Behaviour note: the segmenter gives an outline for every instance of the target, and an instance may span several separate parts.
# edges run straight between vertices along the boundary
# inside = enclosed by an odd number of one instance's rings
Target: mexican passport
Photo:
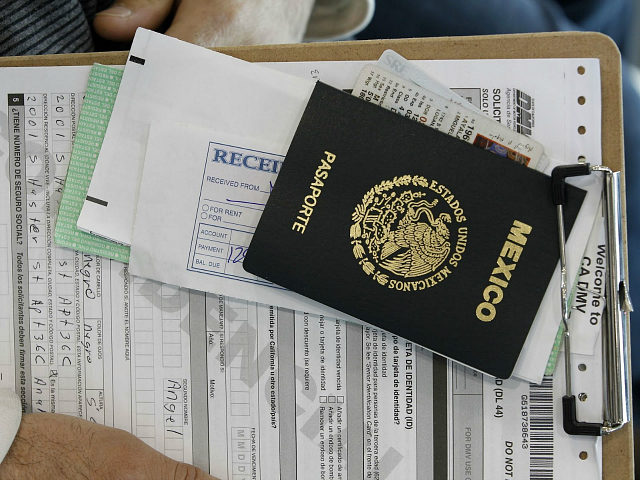
[[[307,106],[243,262],[248,271],[483,372],[503,379],[510,376],[559,258],[556,209],[551,200],[551,177],[476,147],[318,82]],[[572,226],[585,195],[584,191],[568,185],[568,202],[564,210],[567,233]]]

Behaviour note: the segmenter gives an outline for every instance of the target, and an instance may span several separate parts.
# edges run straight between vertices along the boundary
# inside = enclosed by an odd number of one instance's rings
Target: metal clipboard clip
[[[552,170],[552,197],[557,210],[558,233],[561,269],[561,295],[566,388],[562,401],[563,409],[563,425],[565,432],[571,435],[604,435],[619,429],[630,420],[630,369],[628,353],[628,330],[629,314],[632,310],[625,277],[621,230],[620,186],[620,172],[614,172],[607,167],[599,165],[592,166],[586,163],[560,166]],[[571,381],[571,359],[567,286],[567,278],[563,206],[566,202],[566,177],[588,175],[593,172],[603,172],[604,176],[603,198],[606,227],[606,264],[605,309],[602,327],[602,345],[604,388],[603,423],[582,422],[577,419],[576,406],[576,397],[572,394]]]

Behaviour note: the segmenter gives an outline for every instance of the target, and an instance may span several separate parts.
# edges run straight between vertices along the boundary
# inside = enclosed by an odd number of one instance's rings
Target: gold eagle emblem
[[[400,281],[418,280],[437,273],[449,257],[452,250],[452,215],[447,209],[449,205],[428,188],[430,184],[424,177],[407,175],[382,182],[366,193],[361,203],[357,205],[352,215],[350,234],[354,255],[365,273],[372,276],[379,284],[386,285],[393,277]]]
[[[400,220],[396,229],[389,231],[386,240],[381,246],[380,255],[380,266],[402,277],[407,278],[421,276],[435,271],[446,259],[452,247],[449,241],[450,234],[447,224],[451,224],[451,216],[447,213],[441,213],[435,220],[430,209],[437,205],[437,199],[430,203],[425,200],[410,203],[405,216]]]

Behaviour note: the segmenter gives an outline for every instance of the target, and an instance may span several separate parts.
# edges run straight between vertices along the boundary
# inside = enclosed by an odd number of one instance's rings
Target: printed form
[[[126,264],[53,246],[53,232],[89,67],[71,67],[60,69],[16,69],[2,75],[3,96],[1,161],[3,166],[0,224],[2,261],[0,336],[2,351],[0,358],[0,385],[14,388],[19,394],[25,411],[64,413],[132,431],[153,446],[177,458],[190,458],[190,438],[183,434],[183,423],[190,422],[188,395],[189,370],[188,329],[182,323],[188,316],[188,292],[142,279],[129,277]]]
[[[599,439],[567,437],[560,426],[561,373],[537,386],[516,380],[498,381],[447,361],[389,333],[320,314],[313,315],[224,296],[191,291],[131,276],[125,264],[53,246],[53,227],[89,68],[80,67],[0,70],[1,90],[0,208],[0,386],[17,389],[26,411],[49,411],[68,414],[128,430],[170,457],[197,464],[220,478],[386,478],[495,478],[496,471],[508,478],[533,479],[569,476],[599,478]],[[589,392],[589,400],[578,405],[582,419],[596,421],[601,410],[598,356],[582,355],[579,361],[586,369],[573,377],[577,389]],[[316,75],[328,65],[291,66]],[[546,121],[538,109],[536,126]]]

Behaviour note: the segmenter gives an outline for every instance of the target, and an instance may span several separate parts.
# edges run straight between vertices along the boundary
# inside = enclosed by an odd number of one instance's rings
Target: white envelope
[[[275,142],[288,144],[294,133],[314,85],[312,79],[303,79],[253,64],[147,30],[139,28],[134,40],[110,121],[85,202],[77,223],[79,228],[124,244],[130,244],[141,169],[145,152],[149,124],[156,119],[175,122],[186,121],[223,132],[258,138],[266,136]]]

